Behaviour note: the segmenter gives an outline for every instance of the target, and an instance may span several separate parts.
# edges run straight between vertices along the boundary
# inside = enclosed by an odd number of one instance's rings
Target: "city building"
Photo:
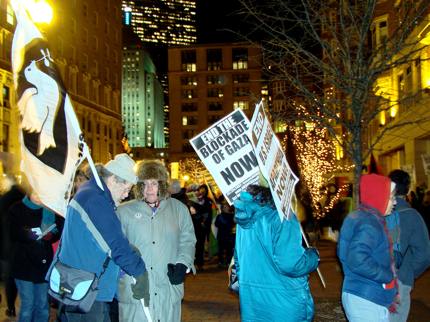
[[[133,29],[143,42],[147,43],[164,44],[176,46],[190,44],[196,42],[196,0],[177,0],[173,1],[163,0],[136,0],[132,1],[126,0],[122,0],[123,22],[126,25],[131,25]]]
[[[123,52],[122,106],[122,117],[125,133],[127,134],[129,145],[132,149],[145,147],[159,149],[165,147],[164,132],[164,108],[163,91],[156,74],[156,70],[149,54],[139,45],[130,45],[124,47]]]
[[[232,44],[213,44],[197,45],[185,48],[169,48],[168,55],[169,99],[170,112],[169,116],[170,132],[169,161],[177,161],[187,157],[195,157],[194,151],[189,143],[190,139],[235,109],[242,109],[251,118],[254,105],[261,99],[262,79],[260,49],[247,43],[234,43]]]
[[[374,150],[381,168],[385,174],[394,169],[401,168],[409,172],[413,181],[412,188],[419,186],[430,187],[430,181],[430,65],[430,10],[427,4],[424,14],[419,14],[415,11],[409,12],[407,8],[420,8],[420,2],[413,3],[415,7],[405,6],[411,1],[390,1],[378,3],[371,32],[372,36],[372,47],[377,48],[384,45],[385,41],[394,35],[405,14],[416,14],[417,17],[406,41],[409,45],[397,56],[403,55],[408,58],[404,64],[398,64],[388,71],[378,79],[375,85],[378,94],[386,100],[387,108],[370,127],[371,138],[382,131],[388,126],[394,126],[407,123],[386,134],[382,138],[375,146]]]
[[[90,148],[92,156],[95,162],[105,162],[118,153],[122,152],[121,141],[122,136],[121,111],[121,69],[122,61],[121,28],[122,24],[121,5],[119,1],[97,0],[93,1],[77,0],[56,2],[52,4],[53,18],[49,24],[37,24],[48,41],[51,55],[56,62],[72,102],[86,141]],[[18,116],[14,106],[15,96],[12,81],[10,58],[11,45],[16,21],[12,10],[8,1],[1,1],[0,26],[1,30],[0,45],[0,86],[2,90],[2,113],[1,136],[3,144],[1,149],[15,154],[19,154],[18,133]]]

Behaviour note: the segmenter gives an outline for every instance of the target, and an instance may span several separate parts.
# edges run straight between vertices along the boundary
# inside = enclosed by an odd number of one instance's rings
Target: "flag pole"
[[[84,143],[83,141],[84,148],[83,153],[87,160],[91,169],[96,182],[100,189],[104,191],[104,189],[100,178],[98,174],[94,163],[89,151],[89,148],[85,141]]]
[[[303,240],[304,240],[307,247],[309,248],[310,246],[304,231],[301,224],[299,224]],[[326,284],[323,276],[318,266],[317,271],[317,272],[323,287],[326,288]]]

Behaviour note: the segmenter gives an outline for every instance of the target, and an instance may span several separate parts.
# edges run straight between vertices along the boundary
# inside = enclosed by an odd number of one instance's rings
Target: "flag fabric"
[[[83,153],[84,145],[83,136],[69,96],[66,90],[55,62],[50,53],[47,42],[29,16],[25,9],[20,2],[14,1],[14,9],[17,20],[17,24],[12,43],[12,66],[17,104],[20,115],[21,170],[26,176],[31,187],[39,196],[44,205],[64,217],[69,198],[75,172],[80,163],[85,157]]]

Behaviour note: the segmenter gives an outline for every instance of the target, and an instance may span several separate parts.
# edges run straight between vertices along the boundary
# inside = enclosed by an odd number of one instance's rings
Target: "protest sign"
[[[289,218],[291,203],[291,199],[294,192],[294,188],[298,180],[297,176],[293,173],[288,163],[280,143],[276,135],[272,129],[269,121],[264,112],[262,101],[256,107],[251,122],[251,131],[249,132],[251,145],[254,147],[254,150],[261,172],[268,182],[280,217],[282,222],[284,217]]]
[[[258,184],[258,178],[259,172],[258,163],[247,133],[250,127],[249,121],[241,110],[236,110],[223,118],[213,125],[190,140],[191,144],[197,153],[199,157],[211,174],[230,205],[238,198],[241,191],[245,190],[248,185],[253,184]]]

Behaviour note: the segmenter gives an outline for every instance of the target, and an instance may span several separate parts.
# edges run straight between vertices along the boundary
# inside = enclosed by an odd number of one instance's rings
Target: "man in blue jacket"
[[[72,267],[95,273],[99,275],[103,272],[99,282],[97,298],[90,311],[86,314],[66,312],[68,322],[80,321],[97,322],[109,321],[108,302],[112,301],[116,291],[120,269],[135,277],[137,283],[132,286],[133,296],[137,299],[144,299],[145,305],[149,305],[149,297],[148,274],[144,263],[139,254],[135,252],[122,232],[120,223],[115,211],[118,204],[127,197],[131,188],[137,182],[137,178],[133,170],[135,163],[127,154],[119,154],[105,165],[96,167],[103,186],[103,191],[97,184],[94,177],[82,185],[68,206],[59,254],[59,258],[61,262]],[[87,227],[84,219],[86,214],[110,249],[110,259],[104,271],[104,264],[109,255],[101,249],[96,238]]]
[[[406,196],[409,191],[411,180],[409,174],[402,170],[398,169],[390,172],[389,177],[396,185],[396,198],[397,204],[395,209],[386,219],[389,232],[393,242],[394,254],[399,286],[400,301],[395,312],[390,313],[390,322],[406,322],[408,317],[410,306],[410,293],[414,283],[414,280],[428,268],[430,264],[430,244],[428,232],[424,221],[420,214],[407,203]]]

